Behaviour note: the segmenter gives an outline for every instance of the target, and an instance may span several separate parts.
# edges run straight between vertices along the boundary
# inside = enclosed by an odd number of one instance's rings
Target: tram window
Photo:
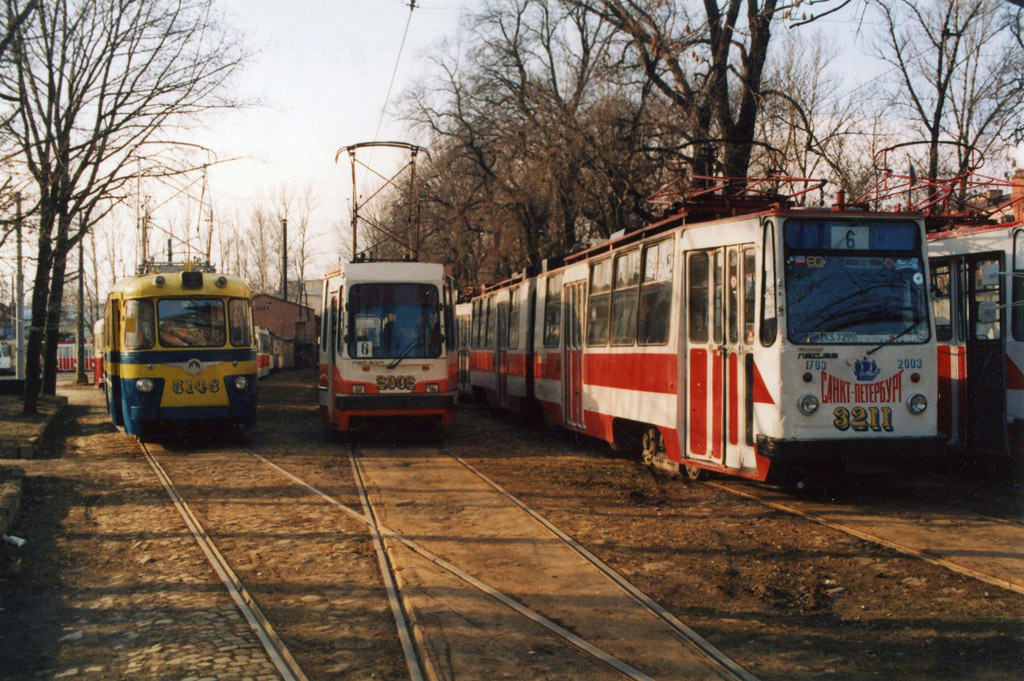
[[[557,347],[560,341],[561,307],[562,277],[560,273],[548,277],[546,281],[546,288],[544,322],[544,334],[543,341],[545,347]]]
[[[770,346],[776,341],[778,327],[776,289],[776,261],[775,236],[772,223],[766,223],[764,228],[763,243],[762,281],[761,293],[762,303],[760,321],[760,341],[763,346]]]
[[[637,337],[640,345],[655,345],[667,343],[670,328],[673,266],[673,240],[669,239],[643,248],[643,270],[639,300]]]
[[[972,338],[979,340],[997,340],[1001,338],[1001,315],[999,310],[1000,300],[1000,281],[986,285],[985,273],[993,270],[997,271],[1000,269],[998,260],[978,261],[972,265],[973,293],[971,304],[973,308],[973,321]],[[995,307],[995,321],[982,321],[982,304]]]
[[[753,247],[745,247],[743,251],[743,336],[745,344],[752,344],[754,340],[755,288],[755,253]]]
[[[321,349],[326,349],[327,345],[327,340],[329,336],[328,311],[328,306],[329,302],[327,296],[324,294],[321,315],[320,341],[319,341]]]
[[[936,331],[936,339],[941,342],[952,340],[953,330],[951,315],[951,276],[949,263],[933,264],[931,272],[931,279],[933,307]]]
[[[247,300],[243,299],[231,299],[228,304],[229,332],[229,338],[233,346],[248,346],[252,343],[251,338],[249,304]]]
[[[717,250],[714,255],[714,287],[713,294],[714,316],[714,341],[717,343],[723,343],[723,270],[724,264],[722,250]]]
[[[698,252],[689,254],[688,260],[689,282],[688,293],[689,339],[694,342],[707,342],[709,337],[708,333],[709,311],[708,299],[709,277],[709,258],[707,252]]]
[[[616,256],[614,263],[614,289],[612,294],[610,320],[611,326],[611,345],[632,345],[635,339],[639,281],[640,277],[640,250],[633,251]]]
[[[486,312],[485,316],[486,322],[485,349],[494,349],[497,336],[497,314],[495,313],[494,296],[489,296],[486,301]]]
[[[729,343],[739,343],[739,264],[737,251],[730,249],[728,256],[728,291],[729,299],[728,322]]]
[[[609,319],[609,301],[612,281],[611,274],[612,259],[606,259],[591,266],[590,289],[587,319],[587,346],[604,345],[608,343]]]
[[[1014,340],[1024,341],[1024,230],[1017,229],[1014,233],[1014,249],[1011,293],[1012,291],[1011,322],[1011,329]]]
[[[471,323],[472,331],[470,347],[477,350],[480,346],[480,339],[481,335],[480,331],[482,323],[482,299],[477,299],[472,302]]]
[[[159,343],[165,347],[219,347],[225,344],[225,320],[223,300],[189,298],[187,299],[163,299],[158,302],[157,309],[159,320]]]
[[[124,306],[124,344],[126,349],[144,349],[151,348],[154,344],[154,325],[153,304],[152,300],[144,299],[142,300],[127,300]]]
[[[521,288],[511,291],[509,307],[508,332],[508,341],[506,347],[511,349],[515,349],[519,347],[519,342],[520,332],[519,328],[520,322],[520,313],[522,292]]]
[[[338,295],[332,295],[330,303],[330,312],[328,333],[330,338],[330,352],[332,356],[338,353],[338,348],[342,346],[338,341],[341,334],[341,326],[339,323],[341,316],[339,313],[339,299]]]

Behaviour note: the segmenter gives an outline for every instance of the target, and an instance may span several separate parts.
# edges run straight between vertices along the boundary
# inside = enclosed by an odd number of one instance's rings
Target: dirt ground
[[[761,680],[860,679],[996,680],[1024,678],[1024,597],[704,485],[664,476],[592,443],[467,406],[441,447],[466,459],[571,535]],[[21,573],[0,578],[0,678],[60,678],[71,669],[92,678],[184,678],[202,663],[210,678],[260,678],[267,672],[253,639],[132,441],[106,424],[93,394],[71,390],[71,420],[49,445],[47,459],[18,463],[26,472],[24,513],[12,532],[30,540],[19,556]],[[215,444],[166,449],[157,455],[189,497],[217,543],[312,678],[398,679],[406,676],[370,543],[357,525],[333,513],[255,459]],[[260,422],[248,446],[358,509],[344,444],[319,429],[313,372],[287,372],[261,382]],[[963,481],[957,474],[902,483],[899,474],[863,478],[865,486],[852,493],[887,504],[939,497],[1020,523],[1020,488],[1004,479]],[[417,446],[405,434],[385,429],[396,451]]]

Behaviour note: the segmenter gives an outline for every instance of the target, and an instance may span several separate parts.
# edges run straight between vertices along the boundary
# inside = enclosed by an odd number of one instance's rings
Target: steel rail
[[[962,575],[970,577],[991,585],[1000,587],[1019,594],[1024,594],[1024,586],[959,564],[884,538],[834,522],[785,504],[761,498],[755,493],[739,489],[718,482],[704,481],[705,484],[729,493],[747,498],[774,509],[791,514],[869,542],[875,543],[935,565],[940,566]]]
[[[232,599],[253,630],[285,681],[308,681],[306,676],[248,591],[204,529],[198,518],[178,491],[172,480],[150,451],[146,444],[142,442],[142,449],[147,460],[208,560],[226,587]]]
[[[496,600],[615,671],[634,681],[654,681],[651,677],[605,652],[568,630],[512,598],[502,593],[404,536],[378,523],[377,527],[380,534],[405,546],[422,557]],[[249,450],[243,450],[251,456],[264,463],[328,501],[335,507],[370,527],[372,523],[367,517],[342,503],[265,458]],[[360,474],[356,479],[357,486],[361,487],[361,494],[365,493]],[[354,454],[350,451],[350,456],[354,459]]]
[[[678,634],[681,640],[713,660],[732,676],[742,681],[759,681],[756,677],[742,667],[632,584],[607,564],[514,495],[459,456],[446,452],[458,462],[537,521],[548,530],[601,572],[647,610],[663,621]]]

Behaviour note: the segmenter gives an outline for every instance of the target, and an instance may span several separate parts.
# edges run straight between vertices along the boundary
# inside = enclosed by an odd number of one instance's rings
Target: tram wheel
[[[697,466],[689,464],[685,464],[683,467],[687,478],[691,481],[699,481],[705,479],[707,476],[707,470]]]
[[[664,456],[666,451],[664,441],[660,432],[655,426],[649,426],[644,429],[641,440],[641,455],[643,463],[647,465],[652,465],[656,456]]]

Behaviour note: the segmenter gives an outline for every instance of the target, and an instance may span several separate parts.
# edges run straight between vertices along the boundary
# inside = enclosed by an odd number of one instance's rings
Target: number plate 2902
[[[379,391],[390,390],[414,390],[416,386],[416,381],[414,376],[377,375],[375,381],[376,386]]]

